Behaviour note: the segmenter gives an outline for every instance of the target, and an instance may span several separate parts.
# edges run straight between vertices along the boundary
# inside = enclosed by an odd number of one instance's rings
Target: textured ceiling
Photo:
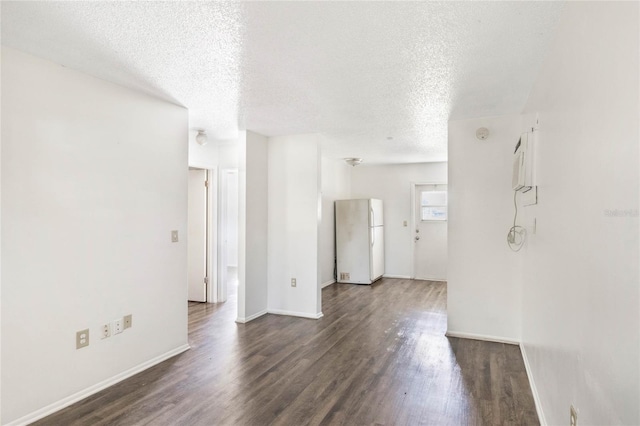
[[[188,107],[191,128],[204,128],[216,139],[232,139],[239,129],[249,129],[268,136],[319,132],[325,136],[324,154],[331,157],[363,157],[367,163],[398,163],[446,160],[447,120],[521,112],[551,38],[563,4],[558,2],[319,2],[2,2],[2,43],[116,83],[135,88]]]

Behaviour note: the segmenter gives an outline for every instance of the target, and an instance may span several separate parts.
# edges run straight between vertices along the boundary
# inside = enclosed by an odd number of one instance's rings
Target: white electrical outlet
[[[119,334],[123,332],[124,328],[123,319],[121,318],[113,321],[112,322],[112,326],[113,334]]]
[[[101,327],[101,339],[103,339],[107,338],[111,336],[111,326],[110,324],[106,324]]]
[[[85,329],[85,330],[78,331],[76,334],[76,349],[81,349],[79,348],[85,347],[89,345],[89,329]]]
[[[124,329],[131,328],[132,326],[132,314],[129,314],[123,317],[124,325]]]
[[[296,278],[292,278],[291,281],[291,285],[292,287],[296,287],[297,286],[297,282]]]

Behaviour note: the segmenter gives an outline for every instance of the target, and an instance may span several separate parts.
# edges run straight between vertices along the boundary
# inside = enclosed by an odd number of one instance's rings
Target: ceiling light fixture
[[[354,167],[362,163],[363,159],[361,158],[346,158],[344,159],[346,163]]]
[[[207,144],[208,140],[207,135],[205,130],[198,130],[198,133],[195,138],[196,141],[199,145],[204,146]]]

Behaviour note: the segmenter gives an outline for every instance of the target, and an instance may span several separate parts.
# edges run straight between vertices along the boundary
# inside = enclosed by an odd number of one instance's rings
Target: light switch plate
[[[178,230],[172,230],[171,233],[171,241],[174,243],[179,242],[179,239]]]

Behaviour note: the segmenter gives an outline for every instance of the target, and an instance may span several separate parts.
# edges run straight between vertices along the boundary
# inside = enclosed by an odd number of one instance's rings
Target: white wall
[[[348,165],[342,160],[338,160],[322,157],[321,162],[322,213],[319,233],[320,255],[319,265],[320,271],[320,285],[326,285],[334,281],[335,251],[335,209],[334,204],[335,200],[346,199],[350,199],[350,185],[351,171],[352,167]]]
[[[529,119],[539,112],[540,119],[538,168],[540,205],[524,209],[530,223],[536,217],[537,229],[521,255],[525,261],[523,299],[523,338],[525,351],[547,424],[568,424],[569,405],[573,403],[579,410],[578,425],[640,424],[640,407],[639,228],[639,63],[639,6],[637,2],[568,2],[559,25],[557,36],[530,96],[525,111]]]
[[[269,138],[268,149],[269,164],[268,179],[268,302],[269,312],[316,318],[321,316],[319,261],[319,241],[318,236],[320,209],[320,174],[319,135],[295,135]],[[291,287],[291,278],[297,278],[297,287]]]
[[[217,153],[218,157],[218,166],[221,170],[224,169],[237,169],[238,167],[239,156],[238,155],[238,140],[237,140],[219,144]],[[240,138],[244,138],[246,134],[245,132],[240,132]]]
[[[11,49],[2,48],[2,365],[2,413],[4,422],[27,422],[31,413],[44,414],[64,398],[85,397],[87,388],[107,383],[121,373],[187,348],[187,267],[186,234],[188,117],[187,110]],[[99,326],[127,314],[133,314],[133,328],[105,340],[99,339]],[[75,350],[75,332],[89,327],[90,346]],[[170,230],[178,230],[183,241],[171,244]]]
[[[221,184],[226,186],[225,191],[225,200],[222,201],[225,207],[226,229],[224,230],[226,243],[226,267],[238,267],[238,202],[238,177],[237,172],[228,172],[221,176],[227,181]]]
[[[2,139],[0,134],[0,242],[2,241],[1,233],[2,213],[2,201],[1,193],[2,181],[2,159],[1,152],[2,154],[1,141]],[[1,266],[2,262],[1,247],[2,245],[0,244],[0,332],[2,325],[2,316],[1,312],[2,302],[1,292],[2,286],[2,268]],[[1,381],[2,373],[2,355],[2,344],[1,333],[0,336],[0,401],[2,400],[2,379]],[[2,77],[1,79],[2,71],[0,66],[0,95],[2,92]],[[2,406],[1,402],[0,403],[0,425],[3,424],[2,419]],[[0,129],[2,129],[2,117],[0,113]],[[0,22],[1,20],[1,12],[2,8],[0,6]],[[0,110],[2,109],[0,106]]]
[[[411,183],[447,183],[447,163],[430,163],[370,166],[364,164],[353,168],[351,175],[351,199],[370,198],[376,198],[384,200],[385,228],[385,276],[391,276],[408,278],[412,275],[413,259],[412,253],[413,241],[413,232],[410,225],[413,206],[411,202]],[[406,220],[407,226],[403,226]]]
[[[448,333],[452,335],[470,335],[515,341],[520,340],[521,297],[521,255],[511,251],[506,242],[506,236],[513,223],[514,209],[511,185],[512,159],[514,149],[521,132],[521,117],[517,115],[455,121],[449,122],[449,209],[448,232],[449,241],[448,266]],[[477,140],[475,134],[478,127],[487,127],[490,131],[490,137],[484,141]]]
[[[238,244],[239,248],[238,259],[238,322],[246,322],[267,312],[267,245],[268,231],[267,214],[268,206],[267,175],[268,171],[267,138],[261,135],[247,131],[246,136],[240,139],[239,148],[239,163],[238,184],[239,188],[238,209],[239,213],[238,230]]]

